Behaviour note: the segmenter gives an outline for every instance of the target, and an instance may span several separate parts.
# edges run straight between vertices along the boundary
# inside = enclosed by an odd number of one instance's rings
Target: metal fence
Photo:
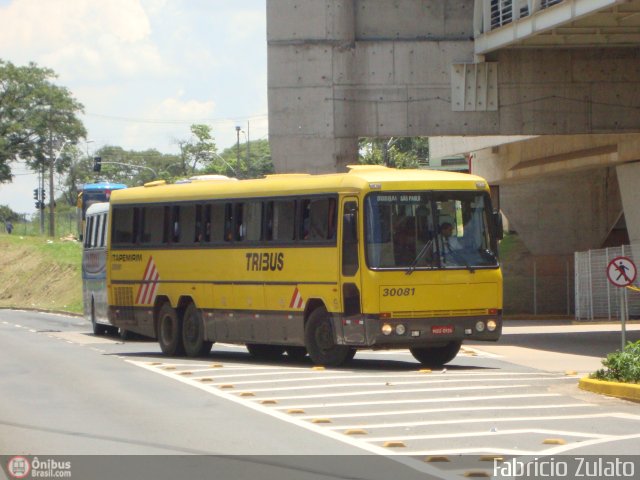
[[[38,213],[33,214],[20,214],[18,220],[12,222],[14,235],[35,236],[41,235],[40,218]],[[73,211],[68,211],[64,212],[56,212],[55,217],[55,222],[56,238],[65,237],[71,235],[77,236],[77,214]],[[46,213],[44,223],[44,235],[48,235],[49,219],[48,211]],[[0,220],[0,231],[6,232],[6,225]]]
[[[620,319],[620,306],[626,303],[629,318],[640,318],[640,293],[626,288],[620,289],[609,282],[606,271],[610,261],[616,257],[623,256],[630,258],[637,264],[634,258],[634,250],[640,260],[640,244],[635,244],[575,253],[575,320],[594,320],[599,319],[616,320]],[[621,292],[623,299],[621,304]]]

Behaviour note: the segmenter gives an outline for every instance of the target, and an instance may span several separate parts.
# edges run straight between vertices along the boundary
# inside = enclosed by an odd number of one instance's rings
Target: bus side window
[[[229,205],[229,215],[231,215],[230,210],[230,204],[218,203],[211,204],[210,223],[210,241],[215,243],[227,241],[227,205]]]
[[[180,227],[181,229],[180,220],[180,206],[173,206],[171,210],[170,236],[170,243],[178,243],[180,238]]]
[[[143,208],[138,207],[134,208],[133,231],[132,243],[143,243],[143,232],[145,217],[144,213],[145,209]]]
[[[301,239],[311,241],[322,241],[333,238],[335,234],[335,199],[331,198],[321,198],[319,199],[306,199],[302,201],[301,219]],[[333,215],[333,220],[329,220]]]
[[[179,227],[178,231],[179,243],[185,245],[190,245],[194,243],[194,233],[196,229],[196,210],[195,205],[179,206],[180,215],[179,213]]]
[[[204,235],[203,212],[203,205],[195,205],[195,226],[194,243],[202,243],[204,240]]]
[[[164,225],[163,219],[164,219],[164,207],[156,206],[151,207],[145,207],[144,210],[142,234],[141,243],[160,244],[165,241],[163,237]]]
[[[87,218],[86,223],[86,229],[84,241],[84,247],[88,249],[91,245],[91,231],[93,224],[93,218],[92,216]]]
[[[105,247],[106,245],[106,237],[107,219],[107,215],[106,213],[101,215],[101,222],[99,246],[101,247]]]
[[[267,228],[272,232],[271,240],[289,242],[294,240],[295,224],[295,218],[296,204],[295,200],[278,200],[280,201],[269,202],[273,204],[271,215],[268,221],[270,223]]]
[[[260,241],[262,236],[262,202],[258,201],[252,201],[244,204],[242,221],[243,233],[243,239],[247,241]]]
[[[113,209],[113,220],[112,243],[117,244],[132,244],[134,239],[133,236],[133,208],[129,207],[119,207]]]
[[[244,203],[239,203],[234,205],[233,226],[233,239],[237,241],[243,241],[245,237],[246,231],[246,225],[243,224],[244,207]]]
[[[234,234],[234,225],[233,204],[229,203],[224,203],[224,241],[229,242],[233,240]]]
[[[204,215],[202,219],[202,226],[203,242],[211,242],[212,222],[212,205],[204,205]]]

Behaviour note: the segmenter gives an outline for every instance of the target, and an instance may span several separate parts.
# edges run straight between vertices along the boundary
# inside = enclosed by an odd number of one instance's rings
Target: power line
[[[229,122],[243,122],[247,120],[262,119],[268,117],[267,113],[245,117],[213,118],[207,118],[195,120],[176,120],[158,119],[150,118],[132,117],[118,116],[87,112],[85,115],[88,116],[123,122],[134,123],[139,123],[161,125],[191,125],[197,123],[204,123],[221,124]]]

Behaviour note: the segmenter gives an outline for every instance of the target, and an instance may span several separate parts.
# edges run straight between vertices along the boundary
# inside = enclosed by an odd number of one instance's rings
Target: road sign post
[[[608,279],[614,286],[619,287],[619,293],[621,329],[621,350],[624,350],[626,342],[626,322],[628,314],[627,307],[627,302],[626,287],[632,285],[637,276],[637,269],[633,261],[627,257],[617,257],[610,261],[607,267],[607,275]]]

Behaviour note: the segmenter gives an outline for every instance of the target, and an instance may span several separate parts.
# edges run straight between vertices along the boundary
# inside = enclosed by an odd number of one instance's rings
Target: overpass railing
[[[599,319],[616,320],[620,318],[620,288],[611,284],[607,278],[606,270],[610,261],[616,257],[623,256],[631,258],[637,266],[640,260],[640,244],[579,252],[574,253],[575,267],[575,318],[579,321],[587,321]],[[640,318],[640,292],[625,288],[624,301],[627,305],[629,318]]]
[[[520,19],[534,14],[539,11],[563,2],[564,0],[475,0],[474,30],[476,36],[493,30]]]

